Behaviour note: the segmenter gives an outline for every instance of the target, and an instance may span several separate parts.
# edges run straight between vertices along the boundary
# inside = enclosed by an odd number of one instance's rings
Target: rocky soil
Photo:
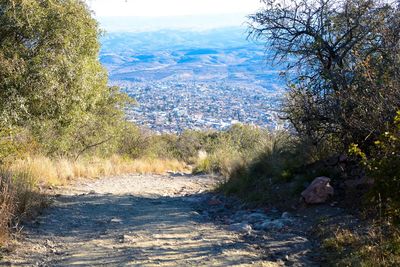
[[[64,188],[55,194],[53,204],[36,220],[25,225],[18,243],[12,253],[0,261],[0,266],[318,266],[318,256],[313,252],[313,243],[308,240],[306,234],[311,226],[303,216],[271,209],[249,210],[238,201],[208,192],[218,183],[215,178],[207,176],[175,175],[160,176],[148,175],[128,175],[78,183],[68,188]]]

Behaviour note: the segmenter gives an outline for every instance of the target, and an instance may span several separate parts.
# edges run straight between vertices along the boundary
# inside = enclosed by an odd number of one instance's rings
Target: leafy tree
[[[82,152],[112,139],[116,124],[122,120],[121,108],[127,100],[118,90],[107,86],[107,73],[98,60],[99,46],[98,38],[100,34],[97,22],[93,19],[84,1],[78,0],[0,0],[0,70],[0,128],[24,127],[30,130],[48,153],[78,156]]]
[[[353,142],[368,146],[382,131],[384,125],[393,119],[395,113],[400,104],[400,11],[398,3],[375,0],[296,0],[292,1],[264,0],[265,8],[251,17],[250,35],[266,43],[275,53],[275,59],[279,62],[288,62],[286,74],[290,85],[288,96],[283,109],[298,132],[309,137],[317,144],[325,140],[340,141],[343,149]]]

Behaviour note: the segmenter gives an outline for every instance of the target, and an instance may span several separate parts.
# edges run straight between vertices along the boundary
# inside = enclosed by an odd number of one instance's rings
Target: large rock
[[[330,184],[331,179],[327,177],[317,177],[311,184],[308,188],[301,193],[302,196],[307,204],[318,204],[326,202],[328,198],[334,195],[334,190],[332,186]]]

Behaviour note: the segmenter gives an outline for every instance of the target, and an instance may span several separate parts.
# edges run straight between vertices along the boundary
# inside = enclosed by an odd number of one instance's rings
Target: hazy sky
[[[139,16],[144,17],[149,16],[153,17],[164,16],[177,16],[200,15],[229,14],[239,13],[244,14],[249,14],[255,12],[260,6],[260,0],[86,0],[97,17],[112,16]]]

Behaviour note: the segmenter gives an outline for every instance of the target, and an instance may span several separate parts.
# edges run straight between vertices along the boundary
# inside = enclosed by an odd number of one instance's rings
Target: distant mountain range
[[[184,80],[225,80],[263,84],[267,87],[280,84],[278,73],[280,68],[267,61],[268,56],[262,46],[248,41],[245,29],[237,27],[203,31],[188,31],[166,30],[152,32],[130,33],[112,33],[105,35],[102,40],[101,62],[109,69],[111,81],[124,81],[139,82],[149,80],[169,80],[173,79]]]

